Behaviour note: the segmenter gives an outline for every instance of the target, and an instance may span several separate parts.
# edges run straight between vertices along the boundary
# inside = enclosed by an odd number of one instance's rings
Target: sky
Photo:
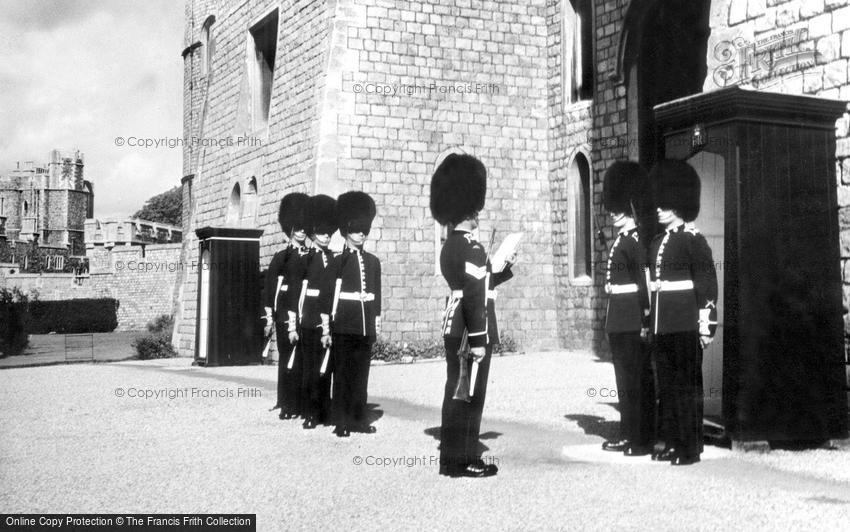
[[[0,173],[13,169],[17,160],[46,164],[51,149],[78,150],[84,153],[85,178],[94,184],[96,218],[130,216],[150,197],[180,184],[182,169],[182,148],[145,148],[116,145],[116,137],[157,138],[182,136],[183,22],[183,0],[0,0]]]

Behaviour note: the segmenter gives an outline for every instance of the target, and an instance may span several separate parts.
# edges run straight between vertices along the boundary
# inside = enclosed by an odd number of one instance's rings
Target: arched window
[[[238,225],[241,217],[242,206],[241,197],[241,189],[239,183],[236,183],[231,192],[226,211],[225,220],[225,224],[231,226]]]
[[[201,75],[206,75],[211,71],[212,61],[215,49],[215,39],[212,27],[215,21],[215,16],[208,16],[202,27],[201,36],[202,49],[201,50],[201,61],[200,65],[201,71]]]
[[[255,177],[251,177],[246,187],[241,219],[243,227],[254,227],[256,224],[256,218],[259,201],[257,187],[257,181]]]
[[[592,254],[592,184],[589,165],[586,156],[579,152],[575,156],[568,169],[569,203],[568,201],[569,222],[570,278],[577,284],[590,284],[592,280],[592,270],[591,266]]]

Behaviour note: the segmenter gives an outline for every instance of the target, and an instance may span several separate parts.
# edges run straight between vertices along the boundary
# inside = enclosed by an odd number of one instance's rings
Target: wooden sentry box
[[[195,231],[199,240],[198,284],[195,356],[196,363],[211,366],[258,364],[262,362],[262,333],[259,268],[259,239],[264,231],[252,229],[204,227]]]
[[[709,241],[717,267],[720,293],[718,336],[705,352],[703,364],[707,415],[716,414],[733,441],[816,441],[848,437],[848,419],[843,341],[842,288],[839,253],[839,231],[835,166],[835,123],[846,107],[844,102],[811,97],[750,91],[734,87],[675,100],[655,107],[662,157],[685,159],[697,169],[702,183],[701,209],[696,224]]]

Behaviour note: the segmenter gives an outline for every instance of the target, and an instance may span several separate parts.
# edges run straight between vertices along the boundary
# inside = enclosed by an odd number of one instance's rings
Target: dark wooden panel
[[[204,228],[197,231],[200,241],[200,251],[209,250],[210,260],[207,266],[209,274],[209,298],[206,364],[211,366],[261,363],[262,325],[260,319],[262,312],[260,296],[259,267],[259,237],[262,231],[230,228]],[[199,272],[198,324],[201,322],[201,276],[204,272]],[[202,341],[197,338],[197,345]]]

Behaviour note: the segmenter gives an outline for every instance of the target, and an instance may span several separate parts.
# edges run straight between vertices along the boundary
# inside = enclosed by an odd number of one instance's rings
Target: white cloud
[[[1,0],[0,29],[0,95],[0,172],[14,167],[15,161],[45,162],[51,148],[79,149],[85,153],[86,175],[95,185],[95,216],[128,215],[139,209],[147,198],[180,183],[182,151],[178,148],[141,149],[115,146],[115,137],[174,137],[182,135],[182,92],[183,4],[172,0],[142,1],[79,1],[69,2]]]

